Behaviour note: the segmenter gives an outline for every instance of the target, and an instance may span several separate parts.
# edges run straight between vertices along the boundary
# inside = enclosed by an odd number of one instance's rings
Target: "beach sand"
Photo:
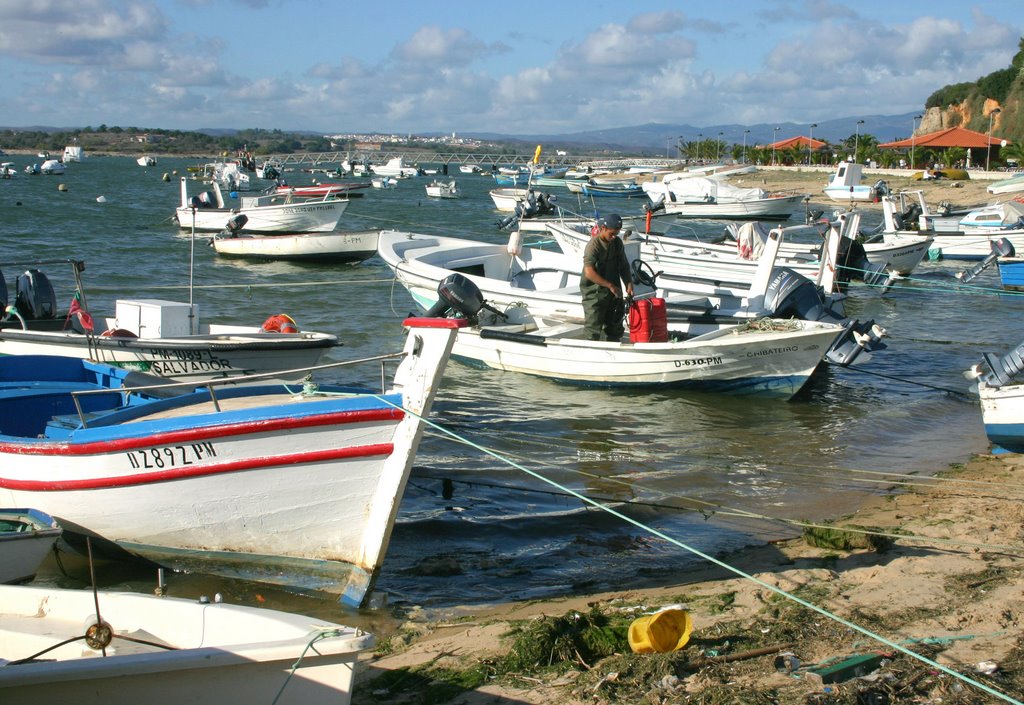
[[[891,545],[886,549],[820,547],[802,537],[746,550],[720,559],[748,578],[715,564],[658,588],[598,594],[575,594],[547,600],[451,609],[442,614],[407,608],[397,617],[406,621],[393,633],[378,633],[378,649],[360,662],[353,703],[453,703],[458,705],[584,703],[839,703],[879,705],[898,702],[949,703],[1017,702],[1024,699],[1024,505],[1024,457],[1012,454],[978,456],[965,465],[938,470],[934,478],[908,478],[907,485],[897,483],[851,516],[834,518],[836,527],[869,527]],[[601,614],[621,626],[644,614],[672,604],[686,608],[694,628],[685,647],[670,654],[633,654],[621,640],[614,654],[584,657],[578,644],[568,649],[574,656],[560,662],[552,649],[547,663],[509,668],[508,654],[523,644],[521,636],[580,615]],[[887,175],[891,189],[924,189],[929,205],[946,200],[958,205],[991,202],[985,181],[919,181]],[[828,173],[790,169],[741,176],[744,185],[820,194]],[[900,650],[900,646],[965,676],[965,681]],[[826,683],[814,670],[837,664],[836,682]],[[794,595],[821,609],[821,613],[792,599]],[[795,671],[777,670],[778,664],[800,665]]]
[[[837,518],[836,526],[867,526],[884,536],[895,536],[888,550],[820,548],[798,538],[733,554],[721,560],[757,581],[711,566],[664,587],[454,610],[445,618],[412,612],[397,634],[378,636],[382,647],[360,664],[353,703],[457,703],[461,704],[642,703],[983,703],[1004,701],[971,682],[964,682],[891,646],[904,646],[1018,702],[1024,695],[1024,561],[1024,458],[1014,454],[982,456],[874,500],[850,517]],[[466,674],[498,670],[517,630],[573,613],[586,614],[593,609],[629,620],[668,605],[681,603],[690,616],[694,629],[684,649],[668,654],[631,654],[627,646],[618,654],[590,661],[581,657],[560,667],[503,673],[465,690]],[[860,656],[868,658],[867,678],[840,677],[839,682],[824,683],[807,669]],[[822,610],[891,642],[885,643],[771,590],[798,595]],[[780,653],[791,653],[788,663],[801,665],[793,674],[776,670]]]

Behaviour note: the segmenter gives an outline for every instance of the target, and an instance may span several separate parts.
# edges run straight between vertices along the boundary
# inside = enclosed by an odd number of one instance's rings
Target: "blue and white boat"
[[[1024,342],[1002,357],[991,353],[983,355],[983,361],[966,372],[965,376],[977,380],[977,389],[980,399],[984,426],[987,437],[992,444],[1009,452],[1024,453],[1024,383],[1018,377],[1024,370]]]
[[[13,356],[0,359],[0,506],[44,507],[72,537],[88,536],[104,546],[171,568],[272,583],[296,589],[337,593],[346,604],[362,605],[379,573],[414,456],[459,325],[464,322],[410,319],[403,352],[374,358],[400,360],[391,389],[381,392],[346,387],[306,385],[237,386],[229,382],[173,383],[82,359],[48,356]]]

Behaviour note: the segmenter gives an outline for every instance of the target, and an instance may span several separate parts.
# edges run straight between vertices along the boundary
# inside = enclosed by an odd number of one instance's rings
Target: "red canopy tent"
[[[809,145],[812,150],[818,150],[827,146],[826,142],[804,136],[796,136],[767,145],[768,148],[773,148],[777,150],[783,150],[795,147],[807,149]]]
[[[986,150],[986,155],[998,161],[1000,149],[1003,139],[960,127],[953,127],[922,135],[915,135],[910,138],[879,144],[878,149],[931,149],[944,151],[946,149],[954,147]],[[987,153],[990,148],[992,153]]]

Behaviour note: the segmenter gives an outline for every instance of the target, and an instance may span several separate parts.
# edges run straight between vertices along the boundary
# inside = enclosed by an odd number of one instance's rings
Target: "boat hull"
[[[204,390],[181,396],[138,401],[128,407],[115,405],[110,394],[80,398],[88,417],[85,426],[71,401],[70,390],[118,387],[125,373],[89,361],[62,362],[65,358],[7,358],[0,361],[0,410],[7,419],[0,437],[0,505],[45,507],[67,533],[95,537],[103,543],[176,570],[189,570],[276,584],[296,589],[337,593],[346,604],[362,605],[379,571],[422,430],[454,339],[454,328],[437,327],[411,328],[392,391],[386,395],[345,388],[301,391],[279,387],[219,387],[215,400]],[[41,366],[55,382],[37,382]]]
[[[1010,452],[1024,453],[1024,385],[1014,384],[996,388],[981,384],[979,388],[983,420],[986,434],[991,443]]]
[[[338,345],[337,336],[321,333],[259,333],[256,328],[247,333],[199,335],[186,338],[89,337],[78,333],[11,329],[0,329],[0,355],[53,355],[94,360],[176,381],[201,381],[229,377],[235,377],[311,367],[317,364],[327,350]],[[299,381],[307,374],[304,370],[281,376],[284,381]]]
[[[61,530],[50,515],[31,509],[0,509],[0,584],[9,584],[31,580],[61,534]]]
[[[793,195],[729,202],[665,202],[664,207],[666,212],[681,218],[764,220],[785,220],[790,218],[793,212],[804,199],[804,195]]]
[[[180,207],[176,210],[180,229],[207,232],[219,232],[225,229],[229,219],[241,212],[249,218],[242,232],[262,234],[277,234],[303,232],[329,232],[335,229],[344,211],[347,207],[349,201],[331,200],[276,206],[271,206],[254,209],[194,209],[190,207]]]
[[[80,591],[29,587],[0,587],[0,642],[5,658],[12,661],[26,658],[65,639],[81,636],[87,626],[95,624],[98,604],[100,617],[113,629],[114,638],[104,652],[88,648],[81,639],[47,652],[42,661],[6,665],[0,671],[0,690],[9,702],[73,702],[88,705],[178,704],[182,702],[260,702],[272,694],[280,694],[274,701],[283,704],[329,703],[345,705],[350,702],[355,664],[360,652],[373,646],[374,636],[353,628],[279,611],[130,593]],[[165,644],[171,648],[159,648],[118,638],[123,635]]]
[[[802,321],[772,321],[770,331],[766,322],[714,332],[684,342],[636,343],[599,342],[527,333],[503,333],[502,328],[466,328],[458,334],[453,355],[474,360],[494,369],[530,374],[564,382],[600,386],[670,386],[742,394],[754,394],[788,398],[803,387],[843,328],[837,325]]]
[[[243,258],[332,262],[360,262],[376,254],[378,231],[341,232],[337,231],[328,233],[303,233],[288,235],[225,237],[215,237],[211,242],[214,249],[220,255]]]

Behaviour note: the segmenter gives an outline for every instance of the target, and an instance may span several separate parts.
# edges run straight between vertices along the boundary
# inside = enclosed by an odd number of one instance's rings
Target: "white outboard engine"
[[[1001,257],[1010,257],[1015,256],[1015,249],[1012,243],[1006,238],[1000,238],[990,242],[990,246],[991,252],[981,262],[967,270],[956,273],[955,276],[961,283],[968,283],[993,264]]]
[[[990,368],[990,372],[982,376],[982,381],[989,387],[998,388],[1010,383],[1014,377],[1024,371],[1024,341],[1015,348],[1005,355],[1001,356],[991,353],[983,354],[984,363]],[[974,372],[976,376],[980,376],[980,372],[975,368]]]
[[[468,319],[474,319],[480,311],[486,309],[504,319],[505,315],[485,302],[477,285],[460,273],[453,273],[441,281],[437,288],[439,299],[424,315],[428,317],[448,317],[454,315],[462,316]]]
[[[15,307],[25,319],[52,319],[56,317],[57,309],[55,292],[48,278],[39,269],[31,269],[18,277],[16,284],[16,294]]]

